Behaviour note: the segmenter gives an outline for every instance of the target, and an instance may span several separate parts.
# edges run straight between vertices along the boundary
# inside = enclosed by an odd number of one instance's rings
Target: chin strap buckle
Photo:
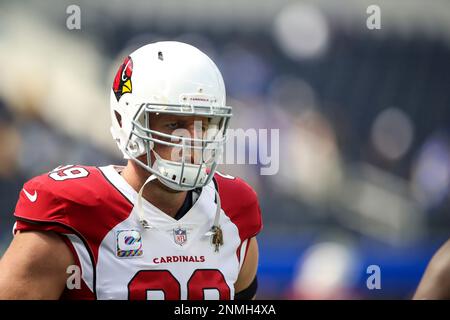
[[[223,236],[222,229],[218,226],[214,226],[211,228],[212,236],[212,243],[214,246],[214,251],[217,252],[219,251],[220,246],[222,246],[224,242],[223,241]]]
[[[220,247],[224,244],[223,235],[222,229],[220,228],[219,223],[220,216],[221,210],[221,204],[220,197],[218,191],[214,188],[215,192],[217,201],[216,213],[215,214],[214,222],[211,228],[205,235],[206,236],[210,236],[212,237],[211,242],[214,247],[214,252],[218,252]]]

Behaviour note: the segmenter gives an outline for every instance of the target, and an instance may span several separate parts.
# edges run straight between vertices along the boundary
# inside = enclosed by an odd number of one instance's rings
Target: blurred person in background
[[[61,166],[50,172],[34,178],[24,184],[14,215],[18,222],[14,227],[15,238],[0,261],[0,299],[251,299],[255,297],[257,286],[258,249],[256,237],[263,225],[256,192],[242,180],[216,172],[217,161],[221,154],[232,109],[225,104],[225,86],[220,72],[212,60],[197,48],[184,43],[171,41],[155,43],[143,46],[129,55],[117,71],[111,93],[112,134],[127,161],[127,166],[92,167],[76,165]],[[81,268],[81,285],[72,289],[67,286],[69,265]]]
[[[299,259],[293,283],[292,293],[289,299],[314,300],[331,300],[354,299],[359,297],[352,290],[357,280],[357,258],[352,247],[344,242],[334,240],[330,241],[319,241],[308,248]],[[333,260],[333,264],[328,262]]]

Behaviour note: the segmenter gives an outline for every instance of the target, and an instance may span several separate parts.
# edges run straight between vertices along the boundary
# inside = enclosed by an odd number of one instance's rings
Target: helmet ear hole
[[[134,137],[129,140],[127,148],[132,155],[134,156],[132,157],[138,157],[142,155],[146,152],[144,144],[142,140]]]

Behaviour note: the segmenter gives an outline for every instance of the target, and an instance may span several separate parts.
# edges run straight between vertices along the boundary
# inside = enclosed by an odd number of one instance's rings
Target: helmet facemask
[[[211,181],[222,153],[226,138],[226,132],[231,114],[231,107],[224,106],[220,107],[187,105],[168,105],[148,103],[143,103],[135,115],[125,151],[132,160],[155,176],[166,186],[177,191],[185,191],[205,186]],[[160,114],[170,114],[180,116],[198,116],[208,120],[207,125],[202,128],[195,128],[193,138],[185,128],[177,129],[170,133],[165,133],[151,128],[150,118]],[[156,150],[159,146],[171,147],[171,154],[170,159],[163,158]],[[195,121],[194,128],[199,123]]]

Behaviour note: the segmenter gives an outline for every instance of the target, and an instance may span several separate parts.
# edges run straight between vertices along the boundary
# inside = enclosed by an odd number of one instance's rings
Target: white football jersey
[[[203,188],[198,198],[188,212],[177,221],[143,198],[143,212],[151,227],[146,229],[140,223],[136,208],[137,193],[119,174],[121,167],[111,166],[101,167],[63,166],[49,173],[36,177],[25,184],[16,207],[15,215],[17,220],[16,230],[45,230],[59,232],[72,251],[81,270],[82,284],[80,289],[66,289],[62,298],[81,299],[234,299],[234,286],[246,255],[248,239],[255,236],[262,228],[261,215],[256,194],[243,180],[216,173],[211,183]],[[217,207],[216,187],[221,199],[221,211],[219,224],[223,234],[223,244],[216,251],[208,232],[213,224]]]

